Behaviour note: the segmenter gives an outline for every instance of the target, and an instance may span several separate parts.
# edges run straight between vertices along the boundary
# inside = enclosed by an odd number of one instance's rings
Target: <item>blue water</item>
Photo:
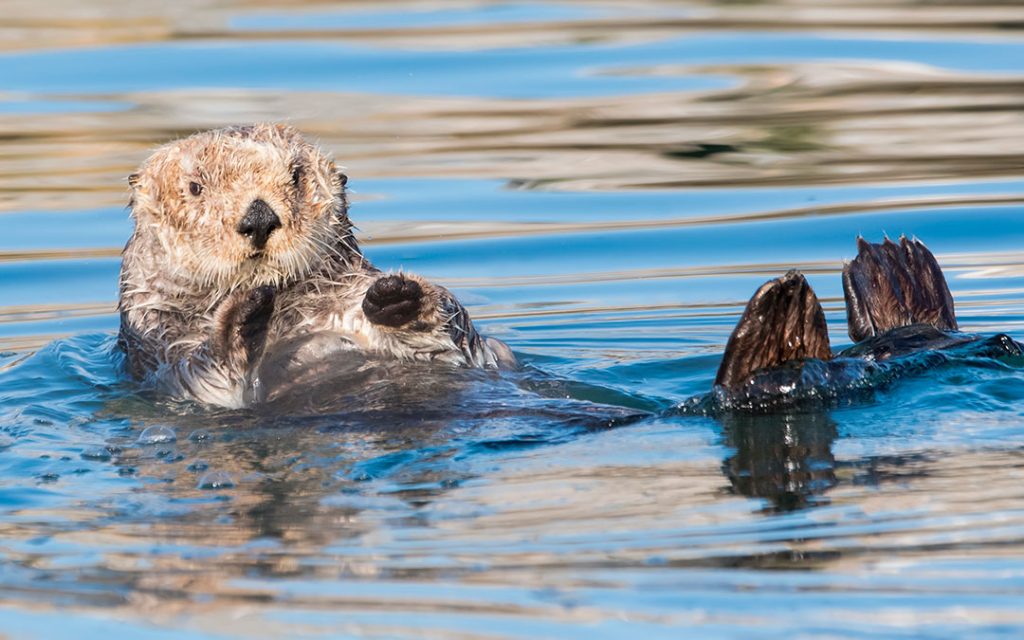
[[[834,346],[848,345],[839,273],[858,236],[915,235],[929,244],[947,273],[963,330],[1024,339],[1022,46],[1019,9],[1010,5],[954,7],[908,3],[799,12],[785,4],[545,3],[261,3],[241,1],[177,13],[169,2],[109,13],[102,2],[22,5],[0,38],[0,554],[0,634],[14,638],[492,637],[1015,638],[1024,634],[1024,370],[1014,358],[959,357],[834,408],[758,416],[681,414],[672,407],[709,389],[725,342],[747,298],[765,280],[798,266],[822,297]],[[201,129],[254,120],[287,120],[329,149],[351,178],[352,214],[368,256],[382,268],[414,270],[455,290],[483,330],[512,344],[525,370],[502,376],[415,368],[315,400],[241,412],[208,409],[141,393],[123,378],[115,345],[118,254],[130,231],[125,178],[158,143]]]

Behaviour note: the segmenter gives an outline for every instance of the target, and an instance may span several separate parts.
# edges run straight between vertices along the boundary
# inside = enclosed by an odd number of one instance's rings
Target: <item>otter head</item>
[[[294,128],[282,125],[261,124],[202,132],[158,148],[128,180],[133,191],[131,205],[136,222],[136,235],[149,236],[174,266],[177,275],[220,289],[268,284],[279,286],[304,278],[327,259],[352,259],[358,251],[351,239],[345,196],[346,178],[318,148],[304,140]]]

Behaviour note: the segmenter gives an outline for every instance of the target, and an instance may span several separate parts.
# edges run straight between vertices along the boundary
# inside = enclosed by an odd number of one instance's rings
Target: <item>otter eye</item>
[[[189,183],[189,190],[192,196],[199,196],[203,190],[203,186],[199,183],[193,181]]]

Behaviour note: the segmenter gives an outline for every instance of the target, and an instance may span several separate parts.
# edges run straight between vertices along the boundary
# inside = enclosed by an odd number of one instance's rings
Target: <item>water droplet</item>
[[[40,474],[37,478],[40,483],[51,483],[55,482],[60,479],[60,475],[56,473],[46,473],[44,474]]]
[[[199,472],[206,471],[209,466],[207,462],[202,460],[198,460],[193,463],[187,467],[188,470],[194,472]]]
[[[136,475],[136,469],[133,467],[123,467],[118,470],[118,475],[122,477],[128,477]]]
[[[227,489],[235,487],[234,482],[229,473],[222,471],[210,471],[201,476],[197,484],[197,488],[207,490]]]
[[[146,428],[139,436],[137,442],[144,445],[174,442],[177,440],[174,430],[169,427],[161,425],[155,425]]]

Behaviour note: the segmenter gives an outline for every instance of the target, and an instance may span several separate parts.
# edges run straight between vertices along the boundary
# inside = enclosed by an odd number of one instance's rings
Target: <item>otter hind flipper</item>
[[[857,342],[893,329],[914,324],[928,324],[940,330],[953,331],[958,329],[952,297],[941,269],[933,255],[922,242],[901,237],[898,244],[888,239],[877,245],[858,237],[858,256],[843,268],[843,282],[850,338]]]
[[[815,293],[802,274],[791,270],[784,276],[765,283],[749,301],[740,320],[729,338],[724,356],[714,383],[727,388],[735,388],[756,371],[780,365],[788,361],[815,358],[828,361],[832,356],[824,313]]]

